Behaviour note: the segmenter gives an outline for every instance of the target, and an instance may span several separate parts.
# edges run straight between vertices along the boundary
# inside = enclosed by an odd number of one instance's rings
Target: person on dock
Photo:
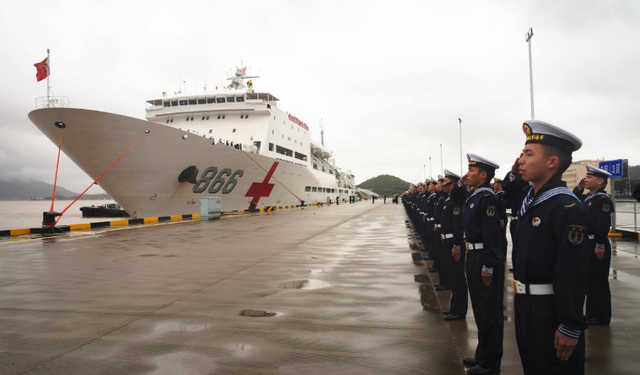
[[[612,199],[605,191],[608,181],[611,175],[608,171],[587,164],[587,175],[572,192],[583,201],[589,215],[589,234],[590,248],[593,250],[589,256],[589,262],[588,281],[586,297],[586,313],[589,325],[610,325],[612,312],[610,287],[608,280],[612,253],[611,244],[608,237],[611,224],[611,216],[615,209]],[[583,193],[585,189],[589,190],[589,195]]]
[[[582,142],[574,134],[542,121],[530,120],[522,124],[526,139],[523,151],[516,160],[504,181],[505,194],[521,194],[523,203],[518,213],[518,220],[513,251],[515,323],[516,338],[522,364],[525,374],[584,374],[585,342],[584,330],[588,325],[583,313],[583,308],[586,291],[590,248],[588,238],[588,214],[582,203],[567,187],[561,178],[564,171],[571,165],[573,152],[582,147]]]
[[[504,312],[503,307],[504,273],[504,261],[501,248],[501,231],[498,213],[498,199],[490,186],[490,182],[499,166],[499,165],[483,157],[471,153],[467,155],[469,167],[467,173],[462,179],[463,183],[473,188],[471,195],[467,198],[462,210],[463,224],[466,241],[467,258],[466,271],[468,287],[477,328],[478,342],[474,358],[463,358],[463,364],[472,367],[467,370],[469,374],[494,374],[500,372],[503,349]]]
[[[443,204],[441,216],[441,239],[443,246],[443,253],[451,289],[451,297],[448,311],[443,312],[445,320],[449,321],[465,319],[468,308],[468,292],[465,277],[465,259],[464,232],[461,213],[464,202],[465,195],[465,191],[461,184],[459,184],[460,176],[449,170],[444,169],[445,179],[442,185],[443,192],[448,196]]]

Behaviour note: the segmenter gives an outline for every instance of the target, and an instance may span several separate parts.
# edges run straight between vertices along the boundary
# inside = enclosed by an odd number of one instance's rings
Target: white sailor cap
[[[488,159],[482,157],[475,154],[469,153],[467,156],[469,166],[479,167],[487,170],[494,171],[500,168],[498,164]]]
[[[613,175],[607,171],[596,167],[591,165],[587,165],[587,175],[592,175],[598,177],[600,177],[606,179],[610,178]]]
[[[494,183],[497,183],[502,184],[503,180],[499,178],[494,178]]]
[[[443,175],[439,174],[438,174],[438,181],[444,181],[445,177]]]
[[[523,131],[526,136],[526,140],[525,144],[535,143],[551,145],[567,151],[572,152],[579,150],[582,145],[582,141],[574,135],[558,127],[542,121],[536,120],[528,120],[523,125]]]
[[[444,169],[445,177],[456,181],[460,180],[460,176],[453,172],[447,169]]]

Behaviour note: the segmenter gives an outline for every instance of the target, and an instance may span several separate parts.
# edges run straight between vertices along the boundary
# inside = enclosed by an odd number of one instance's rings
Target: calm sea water
[[[0,230],[25,228],[40,227],[42,222],[42,212],[50,210],[51,201],[0,201]],[[108,203],[115,203],[111,200],[79,200],[72,206],[67,211],[60,220],[58,224],[75,224],[100,221],[118,220],[120,218],[82,218],[82,213],[79,207],[95,205],[97,206]],[[55,201],[54,211],[60,212],[72,202],[71,200],[67,201]]]

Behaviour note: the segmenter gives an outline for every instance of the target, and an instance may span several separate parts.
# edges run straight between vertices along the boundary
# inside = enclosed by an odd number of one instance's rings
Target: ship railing
[[[36,109],[47,108],[72,108],[73,105],[69,97],[63,96],[45,96],[43,97],[37,97],[35,100]]]

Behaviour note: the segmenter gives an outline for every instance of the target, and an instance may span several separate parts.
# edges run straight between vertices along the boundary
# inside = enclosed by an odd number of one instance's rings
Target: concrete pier
[[[475,326],[471,312],[464,321],[444,322],[441,311],[448,306],[448,292],[436,292],[430,287],[438,274],[427,274],[427,263],[411,259],[417,243],[402,206],[378,201],[307,208],[273,213],[232,216],[210,222],[185,222],[141,228],[77,232],[52,238],[15,240],[0,243],[0,374],[427,374],[465,374],[460,358],[471,355],[475,346]],[[612,262],[612,285],[614,316],[611,327],[590,327],[587,337],[587,373],[635,374],[640,366],[640,318],[636,310],[640,304],[640,251],[636,242],[620,241],[613,242],[618,251]],[[505,355],[502,368],[505,374],[521,374],[513,327],[512,292],[506,289]],[[414,282],[415,274],[425,274],[424,282]]]

